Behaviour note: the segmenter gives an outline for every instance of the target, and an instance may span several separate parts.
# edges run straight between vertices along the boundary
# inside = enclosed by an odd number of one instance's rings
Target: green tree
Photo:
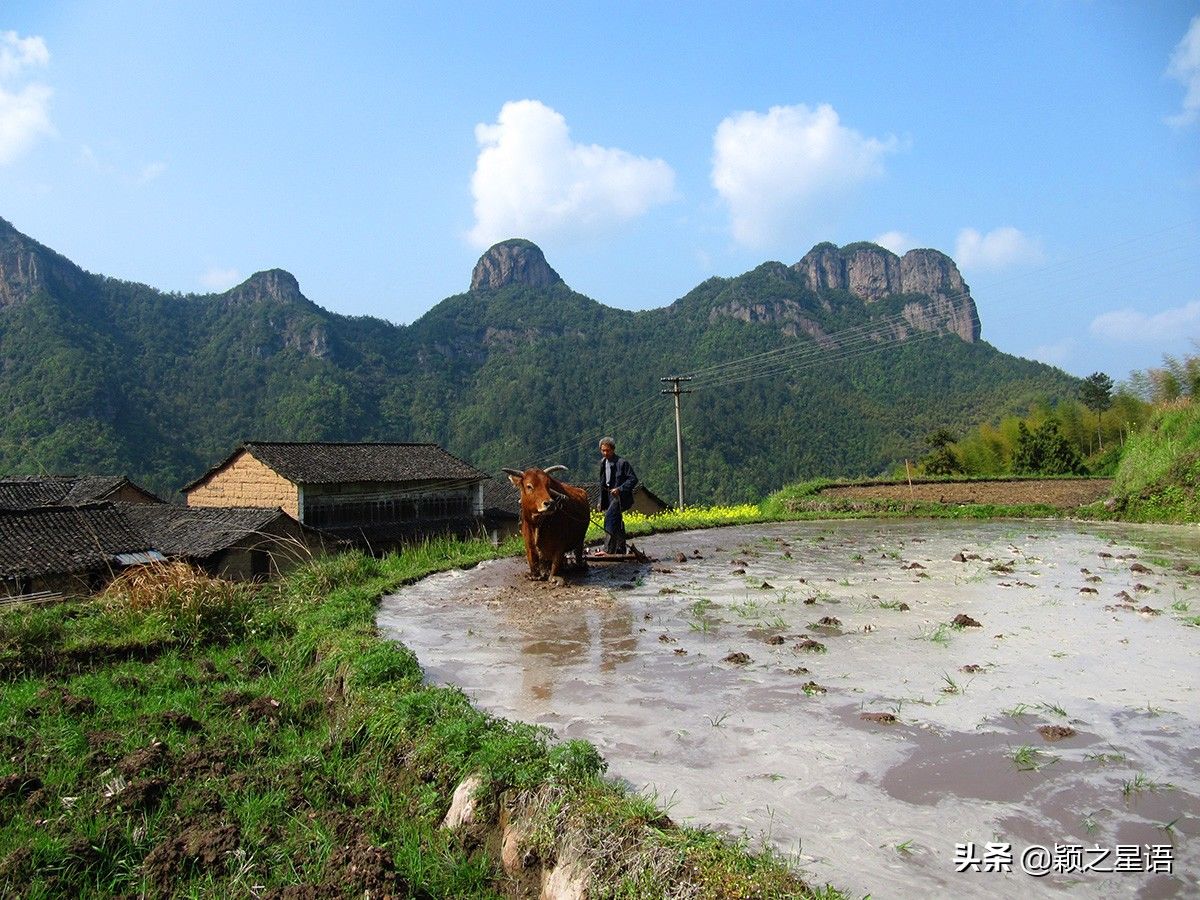
[[[1084,473],[1085,468],[1077,451],[1059,432],[1057,421],[1051,417],[1031,432],[1023,421],[1019,423],[1017,444],[1013,458],[1013,474],[1063,475]]]
[[[922,466],[927,474],[934,475],[948,475],[961,474],[963,470],[962,462],[952,446],[956,438],[953,432],[943,427],[936,430],[925,438],[925,442],[932,448],[932,452],[921,461]]]
[[[1107,374],[1097,371],[1086,377],[1080,385],[1080,401],[1097,415],[1097,437],[1100,451],[1104,451],[1101,432],[1101,421],[1103,412],[1110,408],[1112,404],[1113,381]]]

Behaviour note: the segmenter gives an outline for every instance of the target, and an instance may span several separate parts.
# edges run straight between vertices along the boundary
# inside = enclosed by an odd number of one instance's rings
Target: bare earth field
[[[1200,533],[1196,528],[1071,523],[1053,520],[966,523],[914,520],[779,523],[654,536],[638,542],[657,563],[600,567],[563,589],[525,580],[523,560],[503,560],[429,578],[383,600],[377,624],[416,651],[430,681],[459,685],[483,709],[596,743],[615,776],[656,795],[676,820],[711,825],[773,843],[816,883],[828,882],[856,896],[1184,897],[1200,894]],[[1171,872],[1082,871],[1069,865],[1036,878],[1018,867],[1027,847],[1137,847],[1144,870],[1149,845],[1171,855]],[[955,871],[956,843],[1012,843],[1012,872]]]
[[[894,500],[962,504],[986,504],[1009,505],[1044,504],[1063,509],[1070,509],[1100,500],[1108,494],[1112,484],[1112,479],[1058,479],[1028,480],[1022,479],[966,482],[908,483],[836,486],[822,489],[817,496],[823,499],[880,500]]]

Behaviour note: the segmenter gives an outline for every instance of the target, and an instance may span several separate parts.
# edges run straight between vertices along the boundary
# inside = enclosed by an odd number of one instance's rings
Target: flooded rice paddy
[[[646,538],[641,547],[658,560],[646,566],[597,566],[566,589],[526,581],[524,559],[500,561],[427,579],[383,600],[378,619],[381,630],[415,650],[430,681],[460,686],[482,709],[593,742],[610,762],[610,774],[658,797],[675,820],[767,840],[792,858],[812,881],[876,896],[1196,896],[1200,887],[1200,532],[1194,529],[1037,522],[958,523],[858,521],[740,527]],[[1086,872],[1069,850],[1060,852],[1061,870],[1038,878],[1021,871],[1021,852],[1035,844],[1114,849]],[[1012,872],[956,871],[956,844],[968,842],[982,858],[987,843],[1012,843]],[[1139,869],[1147,868],[1145,845],[1169,846],[1173,872],[1117,871],[1117,845],[1141,845]]]

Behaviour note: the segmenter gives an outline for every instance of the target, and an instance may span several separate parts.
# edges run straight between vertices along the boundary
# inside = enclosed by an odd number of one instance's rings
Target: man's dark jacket
[[[598,508],[602,510],[607,508],[611,500],[610,490],[616,487],[620,492],[619,498],[622,511],[627,510],[632,506],[633,498],[633,492],[638,483],[638,479],[630,463],[625,459],[614,454],[611,460],[601,460],[599,473],[600,489]],[[613,474],[611,483],[606,483],[605,476],[606,463],[611,463]]]

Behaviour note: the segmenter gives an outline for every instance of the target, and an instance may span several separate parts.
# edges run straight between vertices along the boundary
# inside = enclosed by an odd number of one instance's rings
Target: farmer
[[[600,468],[600,488],[597,509],[604,512],[604,528],[608,536],[605,549],[606,555],[625,555],[627,551],[625,530],[622,513],[630,508],[633,502],[633,492],[639,481],[630,463],[617,455],[612,437],[603,437],[598,444],[602,457]]]

